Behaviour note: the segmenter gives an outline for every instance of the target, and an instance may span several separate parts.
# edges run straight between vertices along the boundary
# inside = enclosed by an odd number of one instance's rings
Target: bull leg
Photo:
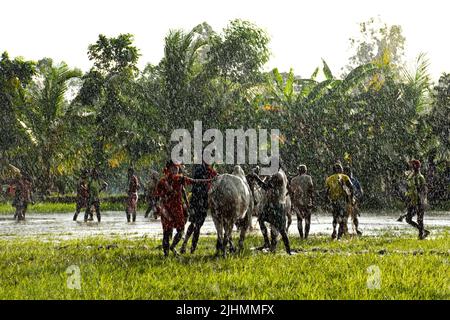
[[[238,251],[241,252],[243,251],[244,247],[244,242],[246,234],[247,228],[243,227],[241,227],[240,232],[240,234],[238,246]]]
[[[187,242],[188,244],[189,239],[194,231],[194,223],[191,223],[188,228],[186,232],[184,240],[182,244],[180,252],[183,254],[186,252]]]
[[[230,253],[234,253],[236,250],[232,241],[232,235],[233,223],[229,223],[226,227],[225,232],[225,247],[227,243],[228,243],[230,247]]]
[[[238,246],[238,251],[241,252],[242,252],[244,248],[244,244],[245,236],[247,231],[251,225],[251,221],[252,217],[251,212],[247,213],[247,219],[242,225],[240,228],[240,236]]]
[[[216,228],[217,234],[216,252],[217,256],[221,251],[224,256],[225,254],[224,246],[223,235],[224,231],[222,222],[217,218],[213,216],[213,220]]]
[[[257,248],[261,250],[263,249],[267,249],[270,247],[270,243],[268,235],[268,231],[266,226],[263,220],[258,220],[260,227],[260,229],[264,239],[264,244],[262,245],[264,246]]]

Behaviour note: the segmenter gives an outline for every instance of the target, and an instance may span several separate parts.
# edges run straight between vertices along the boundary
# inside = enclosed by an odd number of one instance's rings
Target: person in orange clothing
[[[179,165],[174,163],[173,161],[168,161],[164,170],[164,176],[158,183],[156,187],[155,194],[159,201],[157,208],[158,213],[161,217],[161,221],[163,229],[163,237],[162,244],[165,257],[169,255],[169,248],[175,255],[179,255],[176,249],[177,245],[182,238],[184,233],[184,227],[186,222],[186,218],[183,206],[183,189],[184,187],[193,183],[209,182],[211,179],[193,179],[179,173]],[[173,240],[171,245],[170,240],[174,228],[177,232]]]

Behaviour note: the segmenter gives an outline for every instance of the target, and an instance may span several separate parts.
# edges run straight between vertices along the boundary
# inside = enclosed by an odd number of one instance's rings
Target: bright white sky
[[[388,24],[401,24],[406,41],[406,57],[411,64],[420,52],[425,52],[431,63],[430,71],[435,81],[443,71],[450,72],[450,44],[448,40],[450,28],[450,0],[303,0],[292,1],[286,0],[220,0],[168,0],[164,1],[126,0],[7,0],[0,5],[0,52],[7,50],[12,57],[19,56],[36,60],[46,56],[58,61],[63,61],[87,71],[91,66],[86,53],[88,44],[95,42],[100,32],[108,36],[116,36],[121,33],[131,33],[135,35],[135,44],[141,51],[140,68],[148,62],[157,64],[163,55],[163,40],[169,29],[181,28],[187,30],[204,21],[208,22],[216,31],[220,31],[231,20],[237,18],[249,20],[266,30],[271,38],[272,57],[266,68],[278,67],[283,72],[293,67],[296,74],[307,76],[325,59],[334,73],[339,74],[342,67],[346,65],[350,52],[348,38],[358,36],[358,23],[378,16]]]

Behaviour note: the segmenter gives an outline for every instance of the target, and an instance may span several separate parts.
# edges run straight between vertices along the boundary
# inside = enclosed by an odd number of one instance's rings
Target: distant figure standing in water
[[[107,188],[108,184],[103,180],[99,176],[98,169],[94,168],[91,173],[91,178],[88,185],[89,195],[89,199],[87,207],[84,218],[84,221],[87,222],[89,214],[91,216],[91,209],[94,205],[98,222],[102,221],[101,220],[100,205],[100,193]]]
[[[136,213],[138,197],[138,190],[140,189],[140,185],[139,180],[135,173],[134,169],[131,166],[128,170],[128,197],[127,201],[126,214],[127,222],[130,222],[131,216],[132,214],[132,221],[135,222],[136,218]]]
[[[353,197],[350,201],[349,208],[349,214],[351,218],[356,232],[358,236],[362,235],[362,233],[359,229],[359,221],[358,216],[360,215],[359,204],[363,196],[363,190],[359,181],[353,174],[351,167],[347,166],[344,169],[344,173],[349,177],[353,186]]]
[[[311,221],[311,211],[313,207],[314,197],[314,187],[313,182],[311,176],[307,174],[307,169],[306,165],[300,165],[298,169],[298,175],[294,177],[291,181],[289,188],[293,206],[297,214],[297,223],[299,234],[301,239],[307,239],[309,234]],[[303,233],[303,220],[305,220],[305,227]]]
[[[19,178],[15,181],[15,197],[12,205],[16,208],[16,212],[14,216],[18,221],[25,220],[25,217],[29,202],[34,203],[32,192],[32,180],[30,176],[26,173],[22,173]]]
[[[333,168],[334,174],[328,177],[325,182],[326,193],[332,207],[333,223],[332,221],[333,227],[332,238],[340,239],[345,232],[346,228],[345,228],[347,221],[347,209],[353,198],[353,186],[349,177],[343,173],[343,169],[341,163],[334,163]],[[339,229],[336,235],[336,226],[339,225]]]
[[[151,211],[153,211],[153,215],[156,219],[156,203],[154,194],[157,183],[158,185],[159,177],[159,173],[154,170],[150,170],[150,173],[148,181],[145,187],[145,199],[147,204],[147,208],[145,214],[145,218],[147,218]]]
[[[89,200],[88,179],[88,170],[83,170],[81,174],[80,179],[77,186],[76,207],[76,211],[73,217],[73,221],[76,221],[79,213],[80,213],[81,209],[86,208],[88,204]]]
[[[424,212],[426,201],[427,189],[426,182],[424,177],[420,171],[421,164],[419,160],[411,160],[409,164],[410,164],[411,172],[407,178],[407,191],[405,195],[407,200],[407,207],[406,222],[416,228],[419,232],[419,239],[424,239],[431,233],[424,228]],[[417,222],[415,222],[411,219],[417,214]]]

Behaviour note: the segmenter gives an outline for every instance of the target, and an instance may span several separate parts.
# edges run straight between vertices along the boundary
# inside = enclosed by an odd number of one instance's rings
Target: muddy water
[[[145,236],[152,237],[161,237],[161,222],[157,220],[144,218],[142,214],[138,216],[136,223],[127,223],[124,212],[104,212],[101,223],[93,222],[85,223],[81,221],[76,222],[72,221],[72,214],[67,213],[45,214],[28,214],[26,220],[21,222],[14,221],[11,215],[0,215],[0,239],[28,238],[51,239],[74,239],[95,236],[110,236],[141,237]],[[412,235],[417,232],[405,222],[401,223],[396,221],[400,213],[377,215],[370,213],[363,213],[360,219],[360,228],[365,235],[380,235],[388,231],[397,235],[408,234]],[[313,214],[310,234],[331,234],[332,229],[331,224],[332,219],[329,215],[321,214]],[[450,212],[434,212],[425,216],[425,226],[430,229],[441,229],[445,227],[450,227]],[[202,229],[202,234],[215,234],[215,229],[212,220],[208,217]],[[298,235],[296,218],[294,218],[288,233]],[[258,232],[257,220],[253,219],[254,232]],[[351,223],[348,227],[351,231]]]

